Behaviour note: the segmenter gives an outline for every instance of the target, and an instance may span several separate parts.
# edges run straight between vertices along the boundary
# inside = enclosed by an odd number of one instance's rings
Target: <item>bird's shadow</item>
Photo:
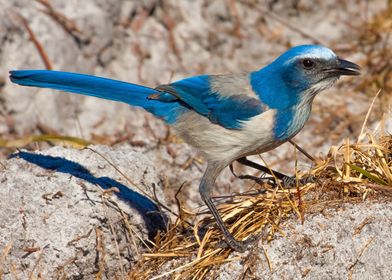
[[[96,177],[91,174],[89,170],[80,164],[61,157],[57,157],[26,152],[24,151],[19,151],[19,152],[12,154],[11,157],[17,157],[46,169],[68,174],[84,180],[92,184],[98,185],[104,189],[109,189],[114,187],[120,190],[120,192],[114,192],[118,198],[125,202],[140,214],[144,221],[148,232],[149,239],[152,240],[156,235],[158,231],[166,231],[167,218],[159,209],[155,203],[147,197],[133,190],[109,177]]]

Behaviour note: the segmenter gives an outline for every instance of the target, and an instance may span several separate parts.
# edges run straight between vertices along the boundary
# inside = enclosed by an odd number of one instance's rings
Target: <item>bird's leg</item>
[[[246,174],[236,174],[234,170],[233,164],[230,164],[229,167],[231,172],[235,177],[244,180],[242,179],[247,179],[252,180],[259,184],[261,184],[272,178],[268,178],[261,176],[260,177],[252,175]]]
[[[237,163],[238,162],[244,165],[258,170],[276,177],[278,179],[283,181],[286,178],[291,176],[289,176],[284,174],[266,167],[264,166],[249,160],[245,157],[244,157],[237,159]]]
[[[249,238],[245,241],[240,241],[236,240],[226,227],[222,219],[219,214],[217,209],[213,203],[211,196],[212,189],[215,183],[215,181],[220,172],[225,168],[225,165],[220,163],[209,163],[201,181],[199,188],[199,190],[201,197],[209,209],[215,219],[216,222],[223,234],[226,242],[230,247],[236,251],[240,252],[244,252],[250,244],[254,242],[260,236],[253,236]]]
[[[275,171],[264,166],[249,160],[245,157],[244,157],[237,159],[237,163],[238,162],[244,165],[258,170],[271,175],[282,181],[285,187],[291,187],[296,185],[296,178],[284,174],[277,171]],[[314,180],[312,176],[309,176],[299,180],[300,185],[301,184],[305,184],[311,182],[315,181]],[[243,178],[249,179],[253,179],[251,175],[246,175],[248,176],[241,175],[245,177]],[[253,176],[256,178],[255,181],[258,182],[263,179]],[[242,177],[237,176],[240,178]]]

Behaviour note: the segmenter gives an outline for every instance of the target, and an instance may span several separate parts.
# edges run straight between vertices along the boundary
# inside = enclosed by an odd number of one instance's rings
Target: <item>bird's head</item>
[[[321,91],[331,86],[342,75],[360,75],[360,67],[352,62],[339,58],[333,51],[325,47],[317,45],[302,45],[290,49],[277,58],[271,65],[279,74],[288,89],[298,93],[306,93],[312,96]]]

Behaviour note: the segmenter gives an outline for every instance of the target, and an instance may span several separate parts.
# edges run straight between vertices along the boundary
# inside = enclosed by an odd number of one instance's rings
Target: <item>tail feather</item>
[[[148,99],[148,96],[158,92],[157,90],[139,85],[124,82],[105,78],[82,74],[66,72],[45,70],[16,70],[10,72],[10,78],[12,82],[20,85],[54,89],[69,92],[122,102],[135,106],[141,107],[159,117],[163,118],[170,123],[174,121],[178,112],[179,103],[170,103]]]

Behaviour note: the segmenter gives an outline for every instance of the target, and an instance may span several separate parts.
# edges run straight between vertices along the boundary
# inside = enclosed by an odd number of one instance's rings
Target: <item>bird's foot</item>
[[[230,238],[226,237],[225,240],[223,240],[218,243],[218,247],[223,248],[227,248],[229,247],[238,252],[242,253],[246,251],[252,245],[257,241],[261,239],[262,235],[262,233],[258,233],[260,234],[256,234],[252,235],[245,240],[241,241],[235,240],[234,238]]]
[[[284,188],[291,188],[296,186],[298,181],[298,185],[306,185],[306,184],[315,182],[315,176],[311,175],[306,176],[306,177],[299,179],[294,176],[286,176],[281,179]]]
[[[259,177],[251,175],[236,175],[237,178],[242,179],[246,179],[254,181],[256,183],[261,185],[262,184],[270,180],[272,178],[263,176]]]
[[[291,188],[296,186],[297,184],[297,180],[299,185],[306,185],[306,184],[315,182],[315,178],[313,175],[309,175],[305,177],[300,179],[299,179],[294,176],[284,176],[280,178],[277,179],[281,181],[284,188]],[[237,175],[237,178],[242,179],[246,179],[251,180],[258,184],[262,185],[264,183],[268,182],[274,185],[277,185],[277,180],[273,177],[268,176],[268,177],[265,176],[259,177],[251,175]]]

